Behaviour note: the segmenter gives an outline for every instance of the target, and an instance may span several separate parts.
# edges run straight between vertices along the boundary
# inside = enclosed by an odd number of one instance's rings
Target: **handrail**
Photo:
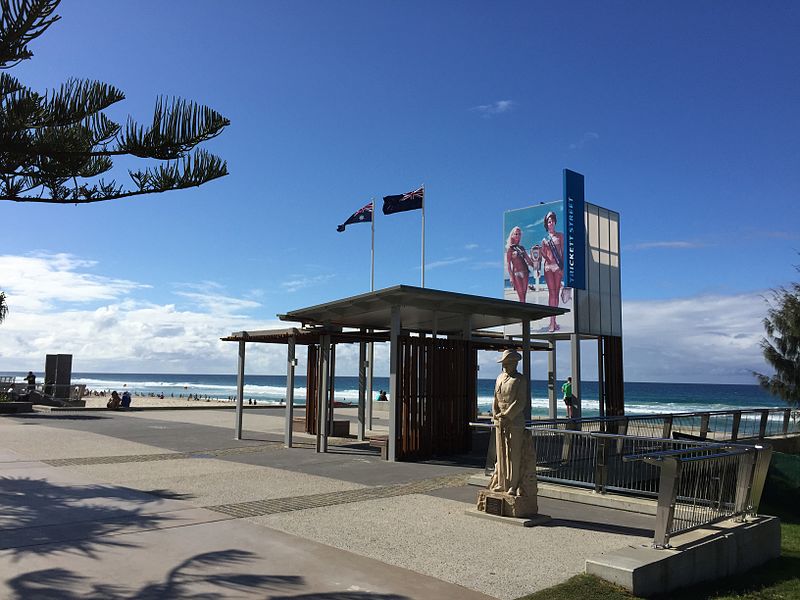
[[[537,477],[545,481],[592,489],[601,494],[612,491],[658,499],[653,547],[669,547],[669,536],[731,517],[743,518],[757,511],[771,456],[771,446],[699,440],[685,440],[613,433],[533,427],[527,427],[532,436],[536,453]],[[495,465],[495,424],[485,422],[472,422],[473,427],[491,430],[492,435],[487,452],[486,475],[490,474]]]

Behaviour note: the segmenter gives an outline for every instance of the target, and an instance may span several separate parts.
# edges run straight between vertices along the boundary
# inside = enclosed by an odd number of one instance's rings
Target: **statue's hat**
[[[501,357],[497,362],[501,363],[509,361],[519,362],[522,358],[520,354],[515,351],[510,349],[506,349],[503,353]]]

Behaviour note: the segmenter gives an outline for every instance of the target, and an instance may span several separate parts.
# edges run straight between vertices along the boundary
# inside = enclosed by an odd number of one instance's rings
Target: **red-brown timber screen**
[[[477,353],[467,341],[400,336],[398,340],[397,391],[397,460],[422,460],[437,456],[459,454],[469,451],[471,443],[471,430],[468,423],[476,418],[477,406]]]

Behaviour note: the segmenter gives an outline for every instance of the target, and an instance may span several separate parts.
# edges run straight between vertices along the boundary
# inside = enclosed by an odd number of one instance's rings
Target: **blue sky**
[[[585,174],[587,200],[621,213],[622,273],[627,380],[752,382],[749,369],[764,369],[758,348],[766,290],[792,280],[800,242],[800,118],[800,42],[800,4],[789,2],[679,2],[664,4],[633,2],[303,2],[119,1],[103,3],[76,0],[60,7],[61,20],[31,46],[36,56],[10,72],[40,92],[71,77],[99,79],[121,87],[128,97],[109,114],[148,120],[157,94],[178,95],[212,106],[231,119],[231,127],[206,147],[229,161],[230,176],[197,189],[78,207],[1,203],[0,288],[7,291],[11,313],[0,329],[0,361],[5,369],[35,369],[46,352],[73,352],[76,370],[191,372],[234,372],[235,349],[216,340],[232,330],[273,326],[277,313],[369,290],[369,226],[357,225],[338,235],[335,227],[368,200],[426,185],[427,287],[500,297],[502,293],[502,211],[560,198],[563,167]],[[419,212],[376,217],[376,287],[419,283]],[[253,372],[280,373],[285,360],[271,350],[259,349],[250,364]],[[338,364],[355,371],[345,352]]]

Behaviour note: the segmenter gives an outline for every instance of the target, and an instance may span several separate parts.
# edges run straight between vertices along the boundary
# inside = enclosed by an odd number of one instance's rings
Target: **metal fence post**
[[[606,492],[608,469],[608,449],[607,438],[600,437],[597,441],[595,463],[595,492],[605,494]]]
[[[674,518],[674,514],[679,480],[682,462],[673,457],[665,457],[660,463],[660,473],[659,490],[653,546],[657,548],[667,548]]]
[[[763,446],[755,446],[756,455],[754,458],[754,465],[752,473],[752,483],[750,487],[750,496],[748,504],[748,514],[754,515],[757,514],[766,479],[773,450],[768,444]]]
[[[744,521],[746,515],[749,511],[749,501],[751,497],[751,492],[753,480],[755,462],[757,457],[756,452],[755,448],[747,450],[749,451],[739,456],[736,480],[736,490],[734,504],[734,514],[737,521]]]
[[[791,409],[786,408],[788,409],[784,409],[783,429],[782,433],[785,435],[789,434],[788,433],[791,413]]]
[[[738,439],[739,429],[741,421],[741,417],[742,415],[741,411],[734,411],[733,416],[732,428],[731,435],[731,441],[735,441]]]
[[[701,439],[707,439],[709,429],[710,417],[710,413],[703,413],[701,416],[700,433],[699,435]]]
[[[767,432],[767,428],[769,416],[769,410],[761,410],[761,416],[759,428],[759,440],[763,440],[766,436]]]
[[[673,419],[672,415],[665,415],[664,420],[662,432],[662,439],[669,439],[671,436],[672,427],[673,423]]]
[[[629,420],[627,417],[623,417],[621,421],[617,426],[617,434],[624,436],[627,435]],[[616,448],[616,454],[623,454],[624,444],[624,438],[622,438],[617,441]]]

